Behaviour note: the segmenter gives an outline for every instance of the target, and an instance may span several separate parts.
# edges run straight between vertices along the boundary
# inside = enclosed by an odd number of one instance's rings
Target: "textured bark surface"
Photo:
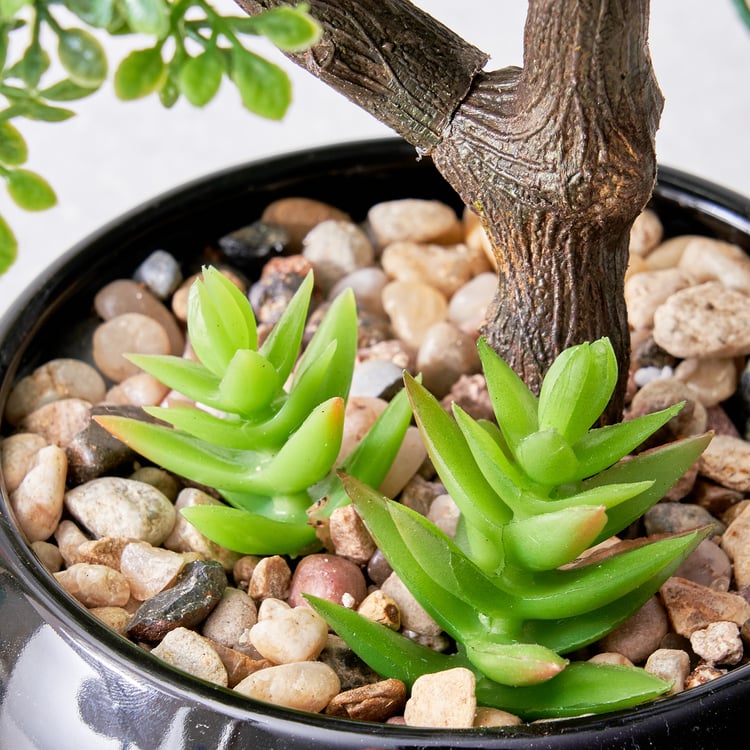
[[[324,26],[324,36],[315,49],[290,57],[390,126],[422,152],[430,154],[439,170],[482,220],[495,248],[499,267],[499,287],[483,332],[490,343],[536,391],[553,358],[567,346],[608,334],[618,355],[622,381],[608,413],[611,419],[620,416],[629,360],[629,335],[623,289],[630,226],[651,195],[656,171],[654,140],[663,103],[647,52],[649,0],[530,0],[525,33],[523,67],[481,72],[487,57],[405,0],[310,0],[311,12]],[[237,0],[250,14],[279,4],[278,0]]]

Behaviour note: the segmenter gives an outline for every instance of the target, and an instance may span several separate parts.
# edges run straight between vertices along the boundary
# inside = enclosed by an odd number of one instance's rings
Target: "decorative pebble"
[[[170,631],[178,627],[194,627],[203,621],[220,601],[228,580],[221,565],[213,560],[204,561],[198,560],[187,564],[174,585],[145,601],[137,610],[128,626],[128,634],[135,639],[150,642],[158,642]]]
[[[44,405],[33,411],[23,419],[19,426],[22,430],[42,435],[47,442],[62,447],[67,446],[74,437],[88,426],[90,420],[91,406],[90,402],[71,397],[58,400]]]
[[[77,563],[53,575],[66,591],[87,607],[124,606],[130,600],[130,589],[127,581],[121,573],[107,566],[87,563]]]
[[[124,314],[141,314],[152,319],[161,325],[169,339],[169,353],[179,356],[183,353],[185,345],[185,337],[173,314],[162,302],[140,283],[129,279],[120,279],[109,283],[96,294],[94,301],[95,310],[104,321],[109,321]],[[135,352],[141,349],[124,350]]]
[[[164,327],[154,319],[141,313],[130,312],[119,315],[103,323],[96,329],[93,339],[93,357],[98,368],[113,381],[119,382],[141,371],[135,364],[125,359],[124,355],[132,353],[165,355],[171,352],[170,340]]]
[[[378,488],[379,492],[390,498],[395,498],[403,489],[423,464],[427,457],[426,449],[419,429],[412,424],[407,429],[401,445],[389,470]]]
[[[745,294],[750,294],[750,259],[744,250],[739,246],[708,237],[695,237],[687,243],[680,257],[679,267],[695,278],[698,283],[715,280],[720,282],[725,288],[737,290]]]
[[[234,231],[220,238],[218,243],[225,258],[235,266],[247,273],[255,275],[269,258],[282,253],[290,245],[290,235],[284,227],[267,221],[256,221],[251,224]]]
[[[64,561],[61,553],[57,545],[46,541],[35,541],[30,544],[31,548],[46,570],[51,573],[55,573],[61,570]]]
[[[448,319],[462,330],[474,336],[484,321],[487,309],[493,298],[498,286],[497,274],[490,272],[485,272],[476,275],[454,293],[450,299],[448,309]]]
[[[10,501],[21,530],[29,542],[44,541],[52,536],[62,517],[67,469],[67,460],[64,451],[59,447],[52,445],[41,448],[36,454],[33,465],[18,486],[10,495]]]
[[[257,601],[270,598],[279,599],[286,599],[289,595],[291,576],[291,571],[286,560],[277,554],[261,558],[255,566],[248,587],[248,595]]]
[[[308,593],[335,603],[356,608],[367,595],[365,579],[360,568],[350,560],[333,554],[317,553],[301,558],[294,572],[290,587],[288,602],[293,607],[308,606],[303,594]]]
[[[349,504],[342,507],[336,508],[330,516],[329,531],[332,544],[337,555],[348,558],[359,565],[363,565],[369,560],[377,547],[375,542],[365,526],[360,515],[353,505]]]
[[[714,435],[711,441],[699,458],[697,464],[699,472],[704,476],[723,486],[745,492],[750,491],[750,444],[740,438],[724,435]]]
[[[398,241],[425,242],[449,242],[463,235],[461,224],[454,210],[449,206],[439,201],[419,199],[400,199],[377,203],[368,210],[367,220],[380,248]]]
[[[361,228],[352,222],[332,220],[328,220],[318,224],[308,232],[303,241],[303,255],[314,267],[316,284],[326,293],[344,277],[356,270],[365,268],[371,265],[374,259],[374,251],[370,240]]]
[[[69,567],[78,562],[78,550],[82,544],[89,540],[88,538],[73,521],[65,519],[60,522],[54,533],[54,537],[61,555],[64,561],[65,565]]]
[[[38,451],[47,445],[47,441],[40,435],[35,433],[19,432],[3,438],[0,444],[0,462],[6,489],[10,494],[15,490],[33,465]]]
[[[685,271],[674,268],[631,274],[626,281],[624,289],[630,325],[635,328],[652,328],[654,323],[654,316],[656,309],[662,305],[672,294],[691,285],[691,280]]]
[[[495,727],[516,726],[522,723],[520,717],[509,712],[494,708],[478,706],[476,709],[473,727]]]
[[[167,395],[169,391],[167,387],[153,376],[144,372],[139,372],[126,378],[108,390],[103,400],[106,404],[117,405],[151,406],[159,405]]]
[[[224,590],[221,599],[202,625],[202,634],[213,641],[217,642],[233,649],[237,649],[242,635],[257,623],[257,608],[255,602],[246,592],[228,585]]]
[[[251,628],[249,636],[252,643],[262,656],[275,664],[286,664],[316,659],[327,643],[328,626],[325,620],[309,607],[299,607],[291,608],[287,603],[277,599],[267,599],[259,606],[257,623]]]
[[[327,715],[361,721],[376,721],[383,722],[392,716],[402,713],[406,702],[406,685],[398,679],[388,679],[342,692],[333,698],[326,708]]]
[[[750,585],[750,504],[748,504],[729,524],[721,539],[721,546],[733,563],[733,573],[736,584],[740,589]]]
[[[414,597],[394,571],[381,585],[381,590],[397,603],[400,612],[402,627],[420,634],[431,636],[439,635],[443,630]]]
[[[631,228],[629,242],[629,251],[640,256],[645,256],[659,245],[662,239],[663,233],[663,226],[659,217],[656,212],[650,209],[644,209],[636,218]]]
[[[320,712],[325,708],[333,697],[339,693],[340,683],[334,671],[324,663],[308,661],[292,664],[284,664],[263,669],[249,676],[236,685],[234,689],[245,696],[289,708],[313,712]]]
[[[733,622],[720,621],[709,624],[705,629],[694,631],[690,637],[690,642],[694,652],[708,663],[722,665],[733,665],[739,663],[744,654],[744,648],[740,637],[739,626]]]
[[[646,671],[663,680],[672,683],[669,693],[674,694],[684,691],[685,682],[690,671],[690,657],[686,651],[679,649],[670,649],[660,648],[653,652],[648,658],[644,667]]]
[[[123,607],[113,606],[97,607],[89,608],[89,612],[99,620],[115,632],[122,636],[127,637],[126,628],[131,617],[131,613]]]
[[[147,542],[156,546],[164,542],[175,524],[175,506],[156,488],[143,482],[119,477],[100,477],[68,490],[65,496],[65,506],[72,516],[96,536],[123,536]]]
[[[303,239],[312,228],[326,220],[351,221],[349,214],[325,202],[303,197],[288,197],[276,200],[266,206],[261,216],[261,220],[281,226],[288,234],[290,252],[298,252],[301,248]]]
[[[677,357],[731,357],[750,354],[750,297],[740,292],[726,288],[715,280],[684,289],[670,296],[668,300],[655,311],[654,318],[654,340],[665,350]]]
[[[438,399],[445,396],[459,377],[476,373],[481,369],[481,365],[474,337],[447,321],[441,321],[431,326],[425,331],[417,356],[417,371],[422,374],[424,386]]]
[[[444,294],[424,283],[409,281],[392,281],[383,289],[383,304],[395,333],[410,346],[416,349],[420,346],[428,329],[436,323],[445,320],[447,316],[448,304]]]
[[[697,235],[680,235],[666,239],[662,242],[648,254],[646,261],[647,267],[651,270],[656,270],[677,267],[685,248]]]
[[[120,563],[120,569],[129,582],[132,596],[139,601],[144,601],[154,596],[172,584],[184,568],[186,563],[185,557],[177,553],[153,546],[145,542],[130,542],[123,548]]]
[[[386,401],[393,397],[403,386],[403,369],[390,360],[373,358],[356,364],[352,379],[349,398],[356,397],[362,397],[382,399]]]
[[[183,278],[179,264],[173,255],[165,250],[158,249],[150,253],[147,257],[134,271],[133,278],[136,282],[143,283],[158,300],[165,300],[173,294],[179,286]]]
[[[422,675],[416,679],[412,687],[411,696],[405,705],[404,716],[405,722],[409,726],[444,728],[467,728],[473,726],[476,708],[475,685],[475,674],[463,666],[435,673]]]
[[[651,507],[644,515],[644,524],[647,534],[672,533],[677,533],[690,530],[700,526],[711,526],[710,536],[720,535],[726,530],[726,526],[703,508],[693,504],[683,504],[675,502],[661,502]]]
[[[343,639],[329,632],[326,644],[318,659],[333,669],[340,681],[340,690],[347,690],[376,682],[380,679],[379,675],[357,656]]]
[[[206,639],[194,631],[183,627],[179,627],[165,634],[162,640],[151,652],[154,656],[158,656],[161,660],[196,677],[224,687],[228,687],[228,676],[224,665],[219,656]]]
[[[121,572],[122,572],[120,564],[123,550],[132,541],[123,537],[103,537],[103,538],[85,541],[78,546],[76,553],[76,558],[77,562],[82,562],[105,565]]]
[[[34,411],[47,404],[62,399],[75,398],[95,404],[104,398],[106,387],[103,378],[95,368],[83,361],[69,358],[60,358],[51,360],[35,369],[31,374],[26,376],[16,383],[9,394],[5,407],[4,418],[10,425],[17,426],[26,417]]]
[[[658,648],[661,641],[669,629],[669,624],[665,610],[658,598],[653,596],[644,605],[619,626],[601,639],[599,646],[605,651],[617,652],[635,664],[643,663],[652,652]]]
[[[381,268],[373,266],[363,268],[359,268],[341,278],[330,290],[328,296],[331,301],[346,288],[352,289],[359,309],[368,311],[374,314],[385,314],[382,302],[382,290],[388,282],[388,276]]]
[[[395,631],[399,631],[401,626],[401,620],[400,611],[396,602],[381,589],[374,589],[363,601],[358,608],[358,613],[369,620],[379,623]]]
[[[281,273],[267,273],[251,286],[248,296],[258,323],[269,325],[275,324],[279,319],[305,278],[305,273],[296,271]]]
[[[673,574],[717,591],[728,591],[732,580],[732,564],[726,552],[711,539],[705,539],[698,546],[679,567]]]

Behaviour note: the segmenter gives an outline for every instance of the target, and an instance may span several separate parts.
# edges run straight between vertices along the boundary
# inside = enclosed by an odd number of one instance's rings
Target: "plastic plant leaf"
[[[511,687],[499,684],[487,678],[478,680],[475,688],[478,704],[502,709],[529,720],[570,717],[592,713],[601,713],[628,708],[658,697],[669,690],[670,684],[639,668],[580,661],[572,663],[554,678],[540,684],[526,687]]]
[[[606,523],[606,508],[602,505],[571,507],[511,522],[504,527],[503,536],[507,559],[527,569],[535,571],[552,570],[570,562],[587,549]]]
[[[167,70],[158,47],[133,51],[122,60],[115,73],[114,80],[114,89],[118,98],[125,101],[133,100],[144,97],[158,90],[163,84],[167,74]]]
[[[293,554],[314,542],[316,538],[314,528],[298,523],[286,523],[270,519],[264,516],[235,508],[210,505],[198,505],[182,509],[181,513],[190,523],[210,540],[228,549],[244,554],[268,555],[277,554]]]
[[[91,33],[78,28],[64,30],[59,36],[58,54],[60,61],[73,82],[81,86],[91,88],[97,88],[104,82],[107,76],[107,59],[106,54],[101,44]]]
[[[519,441],[538,429],[538,404],[537,399],[510,366],[488,345],[481,337],[478,341],[478,351],[485,375],[488,391],[497,422],[512,451],[514,451]]]
[[[285,382],[291,373],[300,351],[311,297],[314,284],[313,272],[308,272],[282,314],[258,350],[276,369],[281,382]]]
[[[10,170],[5,177],[7,184],[8,193],[16,205],[27,211],[40,211],[49,209],[56,204],[57,200],[54,190],[45,179],[35,172],[21,168]]]
[[[597,420],[607,406],[617,381],[617,360],[609,340],[604,338],[591,343],[585,343],[565,349],[555,360],[545,376],[540,390],[538,416],[540,430],[554,429],[562,435],[569,444],[575,443]]]
[[[235,45],[232,50],[231,59],[231,77],[238,89],[242,103],[249,111],[264,117],[275,120],[282,120],[291,100],[291,81],[282,69],[259,56]]]
[[[245,28],[249,26],[257,33],[263,34],[280,49],[289,52],[296,52],[304,50],[315,44],[320,38],[322,30],[318,23],[307,12],[309,6],[305,3],[295,7],[284,7],[274,8],[247,20],[252,22],[252,27],[248,23]]]
[[[463,513],[468,523],[481,527],[489,527],[509,521],[512,515],[508,507],[502,502],[479,470],[460,429],[433,396],[406,372],[404,379],[416,420],[422,434],[426,449],[446,489]]]
[[[323,390],[325,397],[339,396],[343,398],[347,398],[355,363],[358,338],[356,304],[352,289],[346,289],[334,299],[298,362],[292,385],[292,389],[309,367],[319,358],[332,342],[336,342],[336,351],[328,371],[328,378]]]
[[[27,161],[28,155],[28,147],[21,133],[9,122],[4,121],[0,123],[0,163],[9,166],[19,166]]]
[[[181,393],[191,400],[219,409],[226,411],[226,407],[231,405],[224,402],[219,390],[220,378],[199,362],[172,355],[127,354],[126,358],[146,372],[150,374],[169,388]]]
[[[516,447],[516,456],[519,463],[528,476],[535,482],[543,486],[551,487],[572,481],[578,477],[579,471],[578,462],[574,452],[564,436],[555,429],[548,429],[535,432],[520,440]]]
[[[215,268],[209,267],[203,269],[203,279],[196,280],[189,289],[187,319],[191,345],[201,363],[218,376],[222,377],[236,351],[240,349],[255,349],[257,345],[256,322],[249,302],[236,286]]]
[[[532,619],[554,619],[563,615],[571,617],[599,608],[625,595],[648,582],[673,560],[684,556],[693,550],[702,537],[702,531],[690,531],[636,547],[593,563],[561,570],[547,571],[532,574],[522,573],[516,576],[506,568],[500,585],[507,592],[517,598],[514,613],[517,617]]]
[[[591,430],[572,446],[579,464],[579,479],[587,478],[611,466],[623,457],[630,453],[671,419],[678,414],[685,402],[683,402],[670,407],[626,421]]]
[[[169,470],[210,486],[221,489],[272,494],[298,492],[318,482],[330,469],[340,449],[344,410],[342,399],[334,398],[316,407],[276,455],[265,452],[225,448],[170,428],[138,420],[105,415],[95,417],[99,424],[143,456]]]
[[[193,106],[202,107],[209,103],[216,95],[220,87],[225,70],[221,56],[214,50],[206,50],[200,54],[185,61],[180,67],[177,79],[179,90]]]
[[[219,389],[223,403],[233,405],[231,410],[245,417],[267,410],[273,399],[283,392],[282,385],[274,368],[264,357],[252,349],[238,349],[230,361],[220,385]]]
[[[485,640],[464,642],[467,658],[487,677],[504,685],[517,686],[527,686],[544,682],[558,675],[569,662],[553,651],[539,644],[519,643],[496,643]]]
[[[602,541],[620,532],[662,498],[672,486],[694,463],[712,439],[712,432],[701,435],[683,439],[625,460],[584,482],[582,486],[584,490],[600,487],[610,483],[624,483],[637,481],[647,476],[654,482],[650,488],[628,501],[619,504],[608,511],[608,521],[595,543]]]

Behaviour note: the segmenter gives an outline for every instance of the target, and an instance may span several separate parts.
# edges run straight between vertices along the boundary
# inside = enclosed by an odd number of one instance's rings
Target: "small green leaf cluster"
[[[130,359],[144,370],[195,402],[197,406],[151,407],[145,410],[158,422],[115,416],[96,417],[100,424],[140,454],[175,473],[217,489],[229,505],[184,508],[183,515],[207,537],[226,548],[246,554],[294,554],[318,542],[307,511],[322,498],[327,499],[315,516],[320,521],[349,500],[334,469],[341,448],[345,402],[349,391],[357,349],[357,318],[353,292],[345,290],[331,303],[307,346],[299,357],[314,282],[312,272],[303,281],[281,317],[259,347],[255,316],[247,297],[217,269],[208,267],[190,289],[188,308],[188,335],[198,361],[170,355],[130,355]],[[404,390],[391,401],[372,428],[340,468],[377,487],[385,477],[397,453],[413,415]]]
[[[423,386],[406,374],[407,389],[427,450],[445,487],[461,510],[458,532],[452,540],[427,519],[346,476],[342,481],[385,557],[413,595],[457,643],[456,655],[435,654],[390,630],[330,603],[311,599],[313,605],[368,664],[384,676],[400,678],[410,685],[420,674],[462,664],[477,673],[477,700],[533,718],[573,715],[629,706],[664,692],[669,686],[642,670],[585,663],[569,665],[563,655],[595,642],[639,609],[705,536],[703,528],[678,534],[586,562],[583,553],[624,529],[652,506],[693,463],[711,439],[705,434],[632,455],[636,448],[677,413],[682,405],[609,426],[595,427],[618,381],[616,359],[608,338],[569,348],[558,357],[545,377],[538,398],[481,338],[478,348],[496,421],[476,420],[455,404],[452,417]]]
[[[182,95],[192,105],[203,107],[215,97],[225,76],[237,86],[244,107],[260,116],[280,120],[290,103],[291,87],[285,71],[246,48],[245,37],[263,35],[284,51],[298,51],[316,42],[322,32],[303,4],[272,9],[254,17],[224,16],[204,0],[0,0],[0,103],[0,168],[0,177],[5,179],[11,199],[24,210],[47,210],[57,202],[53,190],[40,175],[20,167],[27,159],[27,146],[20,132],[9,123],[17,117],[52,123],[64,121],[75,114],[65,104],[95,93],[107,79],[110,64],[98,36],[132,34],[151,39],[147,46],[132,51],[116,67],[113,89],[121,100],[133,100],[155,93],[165,107],[172,107]],[[17,255],[17,241],[6,221],[0,216],[0,274],[10,266]]]

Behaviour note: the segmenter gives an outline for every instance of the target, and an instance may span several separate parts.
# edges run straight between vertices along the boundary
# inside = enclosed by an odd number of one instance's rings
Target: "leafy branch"
[[[24,210],[41,211],[54,206],[57,200],[54,190],[41,175],[24,167],[29,157],[27,144],[16,122],[22,118],[52,123],[67,120],[75,114],[66,104],[86,98],[102,87],[109,75],[109,61],[98,34],[148,36],[151,42],[130,52],[115,68],[113,83],[116,96],[125,102],[156,94],[164,107],[172,107],[182,96],[193,106],[205,107],[216,95],[225,76],[237,87],[243,105],[252,113],[270,119],[282,119],[292,98],[288,74],[246,47],[246,37],[264,36],[284,51],[292,52],[307,48],[318,40],[321,30],[304,5],[279,7],[253,18],[220,14],[207,0],[13,0],[0,0],[0,175],[13,202]],[[19,245],[8,222],[0,215],[0,274],[6,271],[16,258]],[[55,38],[56,46],[45,42]]]

